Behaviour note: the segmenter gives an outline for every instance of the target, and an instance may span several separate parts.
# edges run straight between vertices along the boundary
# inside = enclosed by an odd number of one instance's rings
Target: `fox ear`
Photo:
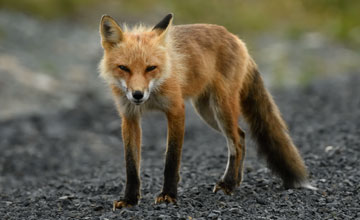
[[[102,43],[103,47],[105,48],[110,46],[110,47],[122,41],[124,36],[122,31],[120,27],[115,20],[111,17],[107,15],[103,15],[101,19],[100,26],[100,31]]]
[[[171,13],[167,15],[156,25],[154,27],[152,30],[157,32],[159,36],[165,36],[167,32],[170,28],[172,24],[173,16],[173,14]]]

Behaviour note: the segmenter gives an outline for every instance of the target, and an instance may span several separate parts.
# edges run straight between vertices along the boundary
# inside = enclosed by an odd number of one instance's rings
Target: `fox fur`
[[[154,27],[139,26],[132,28],[124,27],[123,29],[109,16],[103,16],[100,25],[101,42],[104,50],[104,56],[100,63],[100,75],[110,86],[117,109],[122,119],[122,132],[126,163],[127,179],[125,195],[122,200],[114,202],[114,209],[137,204],[140,197],[140,169],[141,135],[140,120],[142,113],[148,110],[158,110],[166,113],[168,124],[168,132],[163,189],[156,199],[156,203],[165,202],[175,202],[177,197],[177,185],[180,178],[179,174],[185,122],[184,100],[190,99],[198,114],[209,126],[222,133],[226,137],[228,148],[228,161],[224,175],[216,185],[214,191],[221,190],[230,195],[242,181],[245,152],[245,134],[238,125],[238,119],[241,115],[248,123],[253,137],[257,142],[260,152],[265,158],[270,168],[281,177],[286,187],[309,187],[307,170],[299,153],[288,134],[287,128],[273,99],[265,87],[254,60],[250,56],[244,42],[221,26],[208,24],[172,25],[173,14],[169,14]]]

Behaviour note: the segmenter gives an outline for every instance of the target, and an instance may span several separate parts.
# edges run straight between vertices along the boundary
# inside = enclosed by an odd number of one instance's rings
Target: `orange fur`
[[[130,130],[137,133],[136,135],[128,131],[123,131],[125,149],[135,144],[138,154],[140,150],[140,128],[132,129],[131,122],[135,124],[145,110],[161,110],[167,115],[168,123],[168,145],[164,175],[165,175],[163,190],[156,202],[175,201],[184,131],[184,100],[190,97],[200,117],[213,128],[223,133],[227,140],[229,156],[227,167],[223,177],[216,185],[215,191],[220,189],[229,195],[242,180],[242,173],[245,150],[245,135],[238,125],[238,119],[242,114],[250,125],[253,135],[259,144],[259,148],[265,155],[271,168],[282,177],[287,186],[306,183],[307,179],[306,169],[302,160],[286,131],[285,125],[275,104],[263,85],[255,64],[250,56],[244,43],[236,36],[228,32],[224,27],[208,24],[172,25],[172,15],[168,15],[157,25],[153,29],[142,26],[132,29],[126,28],[124,32],[110,16],[103,16],[100,26],[104,56],[100,64],[100,74],[111,87],[118,110],[123,120],[123,130]],[[144,96],[136,103],[134,92],[139,91]],[[139,167],[139,154],[135,159]]]

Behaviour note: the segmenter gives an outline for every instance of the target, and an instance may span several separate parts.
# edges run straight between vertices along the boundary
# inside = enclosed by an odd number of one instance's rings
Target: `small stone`
[[[232,208],[228,211],[235,213],[237,213],[239,210],[239,208]]]
[[[59,197],[59,201],[60,200],[72,199],[76,197],[73,195],[69,195],[67,196],[63,196]]]
[[[158,205],[161,209],[163,209],[167,207],[168,206],[164,203],[162,203]]]
[[[211,213],[206,217],[210,218],[214,218],[218,216],[219,215],[213,212]]]
[[[256,198],[257,203],[262,205],[266,205],[267,203],[264,199],[258,198]]]
[[[212,212],[217,214],[220,215],[221,213],[221,211],[219,210],[213,210]]]
[[[325,149],[326,154],[327,153],[335,148],[332,146],[327,146]]]
[[[95,211],[99,211],[103,210],[103,206],[96,206],[96,208],[95,206],[93,210]]]

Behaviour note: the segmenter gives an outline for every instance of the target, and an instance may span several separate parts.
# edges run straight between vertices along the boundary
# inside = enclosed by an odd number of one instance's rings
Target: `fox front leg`
[[[180,179],[180,165],[182,148],[184,133],[184,127],[185,113],[184,104],[182,103],[170,110],[166,113],[168,122],[168,127],[167,144],[165,165],[164,174],[164,180],[162,192],[159,194],[155,200],[156,204],[164,202],[171,203],[176,203],[177,193],[177,186]]]
[[[114,210],[118,208],[126,207],[130,207],[137,204],[140,198],[140,177],[139,172],[141,148],[140,150],[141,140],[141,130],[140,125],[139,118],[132,118],[122,117],[122,133],[124,149],[126,165],[126,176],[127,178],[126,183],[125,194],[124,198],[119,201],[114,201],[113,206]]]

